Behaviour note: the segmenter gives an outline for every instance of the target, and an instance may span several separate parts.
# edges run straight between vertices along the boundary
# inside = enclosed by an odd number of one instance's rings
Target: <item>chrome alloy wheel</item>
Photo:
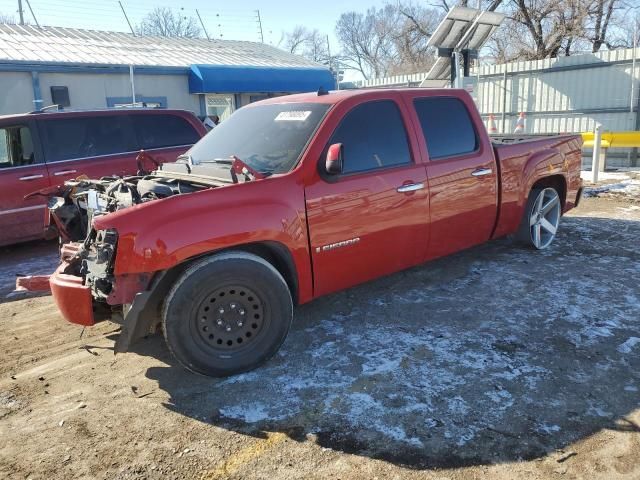
[[[536,249],[543,249],[548,247],[552,242],[556,235],[561,215],[561,204],[560,199],[555,189],[551,188],[544,188],[539,194],[534,203],[529,221],[531,238],[532,242]]]

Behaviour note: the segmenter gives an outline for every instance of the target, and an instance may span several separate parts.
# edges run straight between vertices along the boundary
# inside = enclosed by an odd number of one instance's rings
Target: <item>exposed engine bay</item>
[[[95,216],[110,213],[139,204],[168,197],[179,194],[191,193],[208,187],[176,179],[160,177],[151,175],[142,177],[135,176],[122,178],[114,177],[104,177],[98,180],[82,179],[67,181],[59,195],[50,198],[48,204],[49,211],[63,241],[81,241],[85,239],[90,229],[91,221]]]
[[[103,177],[99,179],[80,178],[67,181],[49,198],[48,207],[52,219],[63,242],[85,240],[90,231],[92,219],[96,216],[110,213],[136,205],[177,195],[192,193],[205,189],[218,187],[237,182],[237,177],[229,176],[229,168],[222,168],[217,165],[207,165],[202,167],[192,166],[182,163],[164,164],[161,169],[148,174],[122,177]]]
[[[110,303],[107,298],[114,293],[113,269],[118,238],[116,230],[96,231],[92,226],[94,218],[137,205],[178,195],[188,194],[239,182],[237,174],[230,175],[229,167],[213,164],[200,167],[179,163],[163,165],[160,169],[148,174],[120,177],[105,177],[98,179],[79,178],[65,182],[49,199],[48,206],[51,220],[55,225],[60,237],[60,244],[74,245],[74,248],[62,248],[63,258],[65,250],[74,253],[63,260],[69,263],[65,273],[83,276],[85,285],[91,288],[94,299]],[[250,177],[239,175],[245,181],[249,181]]]

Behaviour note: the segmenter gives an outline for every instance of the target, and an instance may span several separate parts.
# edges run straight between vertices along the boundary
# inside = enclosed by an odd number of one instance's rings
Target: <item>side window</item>
[[[395,102],[388,100],[365,103],[356,107],[347,113],[331,137],[329,144],[342,143],[344,152],[344,173],[350,173],[370,170],[411,163],[411,157],[409,149],[407,135],[400,112]]]
[[[24,166],[31,165],[36,163],[32,138],[30,129],[26,126],[13,126],[0,128],[0,169],[5,168]]]
[[[478,146],[478,139],[469,112],[461,100],[451,97],[433,97],[413,100],[427,145],[429,156],[431,160],[470,153],[476,150]]]
[[[148,149],[187,145],[191,145],[197,142],[200,138],[199,134],[190,123],[183,118],[175,115],[161,114],[147,115],[141,114],[139,115],[131,115],[132,122],[141,148]]]
[[[125,116],[121,115],[105,115],[107,116],[63,118],[57,118],[40,121],[44,138],[44,149],[47,162],[52,162],[108,155],[129,152],[136,150],[135,145],[128,129]]]

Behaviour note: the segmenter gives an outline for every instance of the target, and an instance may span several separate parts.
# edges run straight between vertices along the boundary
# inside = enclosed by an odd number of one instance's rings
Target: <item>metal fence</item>
[[[592,131],[598,123],[607,131],[640,130],[640,61],[635,60],[637,52],[632,49],[615,50],[534,61],[516,62],[498,65],[484,65],[472,72],[471,77],[465,79],[465,87],[471,92],[486,123],[490,114],[495,116],[498,133],[513,133],[520,112],[526,114],[525,134],[574,133]],[[417,86],[425,74],[414,74],[366,81],[359,86],[366,87]],[[612,150],[608,155],[608,166],[638,166],[637,152],[630,150]]]

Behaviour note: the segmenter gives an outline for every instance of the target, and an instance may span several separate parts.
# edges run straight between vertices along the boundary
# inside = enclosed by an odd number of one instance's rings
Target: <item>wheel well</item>
[[[213,255],[229,251],[241,251],[251,253],[257,255],[273,265],[283,277],[290,290],[294,304],[298,304],[298,279],[294,261],[288,249],[283,245],[277,242],[268,241],[241,245],[211,252],[207,252],[206,254],[191,258],[177,265],[172,268],[157,275],[152,284],[151,290],[158,293],[158,297],[163,299],[166,295],[171,287],[182,273],[192,262],[205,256]]]
[[[561,175],[555,175],[551,176],[542,178],[535,182],[531,189],[551,187],[557,191],[561,201],[563,209],[564,208],[566,199],[567,191],[566,179]]]
[[[294,261],[288,249],[283,245],[277,242],[269,241],[264,242],[254,243],[233,247],[223,251],[234,250],[243,251],[254,254],[264,259],[275,267],[283,277],[290,290],[294,305],[298,305],[298,279]]]

